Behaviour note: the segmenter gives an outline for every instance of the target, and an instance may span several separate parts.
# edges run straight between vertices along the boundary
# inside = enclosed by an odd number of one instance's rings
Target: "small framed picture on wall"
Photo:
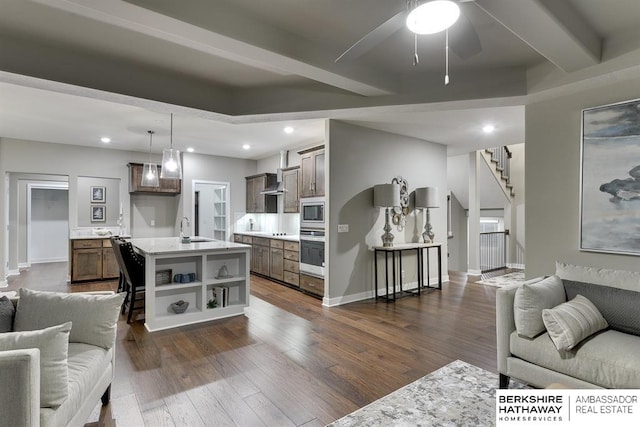
[[[106,199],[106,187],[104,186],[92,186],[90,187],[91,193],[91,203],[105,203]]]
[[[106,220],[106,205],[91,205],[91,222],[105,222]]]

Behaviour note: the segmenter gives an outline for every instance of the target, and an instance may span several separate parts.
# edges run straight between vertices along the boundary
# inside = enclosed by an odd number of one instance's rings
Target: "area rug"
[[[363,426],[393,426],[397,427],[420,426],[490,426],[495,424],[495,391],[498,386],[498,375],[461,361],[457,360],[380,399],[328,425],[332,427]]]
[[[515,272],[478,281],[474,283],[498,287],[502,287],[514,283],[521,283],[525,281],[525,277],[524,272]]]

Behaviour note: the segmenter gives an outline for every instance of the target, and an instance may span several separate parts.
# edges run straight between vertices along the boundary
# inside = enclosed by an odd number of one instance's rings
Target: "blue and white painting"
[[[581,222],[581,250],[640,255],[640,99],[616,104],[583,110],[582,167]]]

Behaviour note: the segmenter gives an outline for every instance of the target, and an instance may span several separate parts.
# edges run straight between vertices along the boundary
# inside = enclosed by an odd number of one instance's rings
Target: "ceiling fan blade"
[[[462,12],[457,21],[449,30],[449,41],[450,49],[460,58],[464,60],[469,58],[479,53],[482,49],[479,37],[473,26],[467,17]]]
[[[370,50],[399,30],[405,26],[406,18],[409,11],[403,10],[386,21],[368,33],[359,40],[337,58],[335,62],[354,59]]]

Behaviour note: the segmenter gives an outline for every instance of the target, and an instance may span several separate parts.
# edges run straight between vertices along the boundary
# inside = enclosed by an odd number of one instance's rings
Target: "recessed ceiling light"
[[[192,153],[195,151],[193,147],[188,147],[186,151]]]
[[[111,138],[107,137],[101,137],[101,142],[106,143],[107,143],[111,142]]]
[[[488,124],[484,126],[483,127],[482,129],[484,133],[492,133],[495,129],[494,125]]]
[[[252,147],[248,144],[243,144],[242,147],[244,150],[248,150]]]
[[[287,134],[292,134],[294,132],[294,128],[290,126],[288,126],[284,128],[284,132]]]

